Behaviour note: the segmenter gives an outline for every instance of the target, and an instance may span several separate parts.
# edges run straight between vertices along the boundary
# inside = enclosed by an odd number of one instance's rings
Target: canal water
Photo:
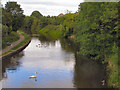
[[[101,64],[83,57],[81,57],[77,58],[75,54],[75,49],[74,51],[75,46],[65,40],[41,40],[38,38],[32,38],[31,42],[23,51],[9,59],[10,60],[6,60],[2,61],[2,73],[3,77],[2,78],[2,87],[5,88],[99,88],[103,87],[101,81],[106,78],[105,77],[104,67]],[[35,75],[35,72],[37,72],[37,78],[35,79],[30,79],[29,76]]]

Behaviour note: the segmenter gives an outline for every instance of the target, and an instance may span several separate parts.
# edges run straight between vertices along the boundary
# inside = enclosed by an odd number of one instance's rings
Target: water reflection
[[[40,36],[38,37],[42,44],[43,43],[47,43],[45,42],[49,43],[56,42],[54,41],[59,40],[50,36],[46,37],[47,36]]]
[[[107,86],[105,85],[106,86],[102,86],[102,82],[101,82],[104,78],[105,80],[105,73],[104,68],[100,63],[90,60],[86,58],[80,57],[76,57],[76,61],[74,75],[74,83],[75,87],[82,88],[103,88]]]
[[[2,80],[4,89],[5,88],[51,88],[71,88],[75,87],[84,88],[91,88],[102,87],[101,84],[101,82],[104,77],[104,73],[103,69],[100,64],[97,64],[97,63],[90,60],[75,56],[75,50],[78,48],[75,48],[75,45],[69,41],[64,40],[66,39],[56,40],[43,38],[33,38],[27,48],[22,52],[13,57],[8,60],[3,61],[2,66],[3,64],[3,78]],[[29,79],[29,75],[30,76],[35,73],[33,72],[38,72],[37,77],[38,78],[33,79]]]
[[[74,52],[75,53],[78,49],[77,45],[74,44],[73,41],[71,41],[67,39],[60,39],[60,41],[62,49],[68,52]]]
[[[47,88],[65,88],[73,87],[72,78],[73,80],[74,66],[74,59],[75,61],[74,53],[72,52],[67,52],[61,48],[61,45],[59,40],[53,41],[52,42],[50,41],[43,42],[39,40],[37,39],[39,38],[33,38],[31,42],[28,46],[24,51],[24,55],[21,57],[17,56],[15,57],[19,57],[17,61],[12,58],[12,60],[10,60],[9,64],[5,65],[3,65],[5,69],[4,69],[7,74],[8,75],[3,75],[8,78],[7,79],[3,78],[2,83],[3,81],[3,87],[12,88],[19,88],[23,87],[26,88],[30,87]],[[30,77],[33,72],[38,72],[38,74],[36,80],[34,79],[29,79],[29,75]],[[36,47],[36,45],[40,45],[40,47]],[[13,70],[14,68],[15,72],[13,72]],[[14,73],[11,73],[12,72]]]
[[[2,60],[0,58],[0,82],[2,79]]]
[[[29,78],[32,79],[37,82],[37,78]]]
[[[41,44],[38,44],[38,47],[42,47],[47,48],[52,46],[53,48],[56,44],[56,40],[58,39],[49,38],[42,36],[40,37],[39,38]]]
[[[17,71],[15,70],[19,70],[20,64],[21,64],[19,60],[19,57],[20,59],[23,55],[24,57],[24,52],[20,52],[20,53],[6,60],[3,60],[2,63],[2,78],[7,78],[7,73],[5,72],[10,72],[13,73]]]

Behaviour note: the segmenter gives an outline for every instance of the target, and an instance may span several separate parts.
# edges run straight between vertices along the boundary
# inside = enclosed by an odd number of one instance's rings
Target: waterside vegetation
[[[1,49],[4,49],[8,46],[12,46],[12,43],[18,41],[20,38],[19,33],[20,33],[24,36],[24,40],[14,47],[7,51],[1,54],[4,55],[8,53],[11,52],[16,49],[17,49],[25,44],[30,40],[30,36],[29,36],[23,32],[22,33],[20,29],[19,31],[17,30],[21,28],[22,24],[24,21],[24,19],[25,15],[23,15],[23,11],[19,4],[16,3],[18,2],[7,2],[4,8],[2,8],[2,23],[0,23],[0,28],[2,28],[2,31],[1,30],[0,32],[2,32],[2,43]]]
[[[3,47],[4,49],[7,45],[5,44],[9,41],[8,36],[13,35],[14,35],[14,40],[12,40],[13,42],[18,39],[17,34],[15,35],[16,31],[19,29],[24,32],[30,35],[36,34],[40,36],[56,38],[56,39],[60,38],[64,38],[69,39],[67,38],[72,37],[74,42],[75,43],[79,45],[79,49],[77,51],[77,56],[81,55],[86,56],[92,59],[100,61],[104,64],[108,64],[107,65],[106,69],[108,73],[108,80],[107,82],[109,87],[114,87],[118,88],[120,87],[119,80],[120,76],[118,76],[119,71],[120,67],[118,64],[118,45],[119,31],[120,23],[119,25],[120,16],[119,18],[120,12],[119,13],[120,7],[120,3],[118,2],[85,2],[80,4],[79,7],[78,12],[74,13],[69,12],[64,15],[57,17],[59,16],[44,16],[38,11],[36,11],[32,12],[31,16],[27,16],[23,15],[23,11],[20,7],[16,2],[8,2],[5,8],[3,8],[3,39],[4,39],[3,43]],[[29,40],[29,39],[26,34],[22,34],[28,39],[21,44],[13,48],[14,49],[22,45]],[[11,7],[14,5],[12,4],[16,5],[16,7]],[[17,12],[10,11],[12,10],[16,10],[16,11]],[[17,11],[15,8],[20,8]],[[8,22],[11,21],[13,22]]]

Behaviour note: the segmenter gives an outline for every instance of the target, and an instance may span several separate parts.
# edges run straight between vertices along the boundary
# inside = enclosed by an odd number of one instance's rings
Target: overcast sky
[[[84,1],[85,0],[2,0],[2,3],[4,7],[6,3],[6,2],[11,1],[17,1],[18,3],[19,4],[20,4],[22,9],[24,10],[24,14],[27,15],[31,15],[32,12],[36,10],[40,11],[41,14],[45,16],[49,15],[52,16],[56,16],[60,14],[61,13],[65,14],[67,10],[72,11],[73,13],[77,11],[78,9],[78,5]]]

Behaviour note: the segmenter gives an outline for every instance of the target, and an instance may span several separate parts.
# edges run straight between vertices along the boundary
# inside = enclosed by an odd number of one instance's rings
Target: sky
[[[0,2],[4,5],[2,6],[5,6],[6,2],[11,1],[17,1],[18,3],[19,4],[20,4],[22,9],[24,10],[24,14],[28,16],[31,15],[32,12],[36,10],[40,12],[42,15],[46,16],[50,15],[51,16],[57,16],[61,13],[65,14],[67,11],[68,10],[72,12],[73,13],[77,11],[78,9],[78,5],[83,2],[85,1],[83,0],[2,0],[2,2]]]

